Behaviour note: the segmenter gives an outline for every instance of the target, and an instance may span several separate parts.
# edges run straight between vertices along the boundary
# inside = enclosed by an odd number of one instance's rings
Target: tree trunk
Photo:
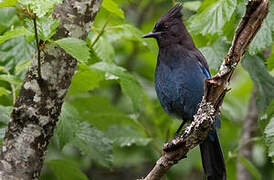
[[[77,66],[77,61],[63,50],[53,43],[47,45],[41,56],[42,63],[41,70],[42,79],[39,79],[37,74],[37,61],[33,62],[27,73],[12,112],[11,116],[0,153],[0,179],[17,179],[38,179],[46,153],[47,147],[54,132],[65,96],[68,90],[75,70]],[[102,0],[64,0],[62,4],[56,5],[52,16],[58,18],[60,22],[57,32],[53,38],[54,40],[67,37],[71,37],[85,39],[97,13],[100,7]]]

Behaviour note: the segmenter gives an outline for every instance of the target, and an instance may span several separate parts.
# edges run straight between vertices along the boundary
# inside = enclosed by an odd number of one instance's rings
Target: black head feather
[[[160,18],[155,25],[154,29],[154,33],[156,31],[161,31],[167,27],[168,27],[174,24],[174,22],[183,21],[181,20],[182,14],[181,15],[182,5],[178,4],[176,5],[172,8],[165,14],[161,17]]]
[[[177,44],[185,46],[189,48],[195,48],[194,44],[190,35],[187,31],[187,30],[182,21],[182,16],[181,12],[182,8],[182,5],[178,4],[172,8],[157,21],[152,32],[145,35],[144,38],[156,38],[159,46],[160,48],[169,46],[172,44]]]
[[[178,4],[176,5],[167,12],[163,17],[170,19],[171,17],[171,19],[176,18],[181,18],[182,16],[181,12],[182,8],[182,5],[180,4]]]

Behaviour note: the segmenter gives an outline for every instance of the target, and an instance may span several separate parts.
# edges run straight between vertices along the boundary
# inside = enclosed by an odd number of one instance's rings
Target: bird
[[[205,58],[195,45],[190,34],[183,23],[181,11],[183,5],[177,4],[159,19],[154,26],[153,31],[143,36],[143,38],[152,38],[156,39],[159,48],[155,73],[155,90],[161,105],[167,113],[182,120],[182,122],[175,134],[175,136],[179,135],[185,123],[193,121],[193,117],[197,111],[204,93],[204,80],[211,77],[208,65]],[[200,145],[200,150],[202,159],[202,163],[206,178],[209,180],[226,180],[226,169],[222,150],[216,128],[220,126],[220,117],[218,116],[214,122],[213,128],[209,132],[208,136]]]

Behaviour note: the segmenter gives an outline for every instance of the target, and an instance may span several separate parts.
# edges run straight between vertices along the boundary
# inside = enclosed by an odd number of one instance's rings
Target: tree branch
[[[170,143],[164,144],[163,151],[164,149],[163,155],[159,159],[154,167],[145,178],[145,180],[157,180],[162,178],[170,168],[180,160],[185,157],[188,151],[202,142],[207,136],[209,131],[212,127],[219,108],[227,91],[226,86],[233,72],[254,36],[255,36],[268,12],[268,0],[249,0],[246,6],[246,11],[239,24],[237,27],[231,47],[221,66],[219,71],[216,75],[209,79],[205,80],[205,87],[204,96],[202,101],[192,123],[188,126],[186,128],[182,136],[174,139]]]
[[[77,65],[77,61],[63,50],[53,43],[48,44],[41,55],[41,70],[42,80],[37,77],[37,60],[33,62],[27,73],[19,95],[14,106],[8,126],[0,153],[0,179],[18,180],[19,179],[38,179],[50,139],[52,136],[61,111],[62,104],[71,82],[71,80]],[[94,19],[100,7],[102,0],[63,0],[62,4],[56,6],[52,15],[60,20],[60,24],[56,33],[53,38],[54,40],[66,37],[72,37],[85,39],[88,33]]]

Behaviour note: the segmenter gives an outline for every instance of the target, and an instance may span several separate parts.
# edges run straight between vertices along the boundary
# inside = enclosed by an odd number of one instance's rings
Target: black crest
[[[182,8],[182,5],[180,4],[178,4],[176,5],[167,12],[167,13],[162,17],[166,19],[170,19],[181,18],[182,16],[181,12]]]

